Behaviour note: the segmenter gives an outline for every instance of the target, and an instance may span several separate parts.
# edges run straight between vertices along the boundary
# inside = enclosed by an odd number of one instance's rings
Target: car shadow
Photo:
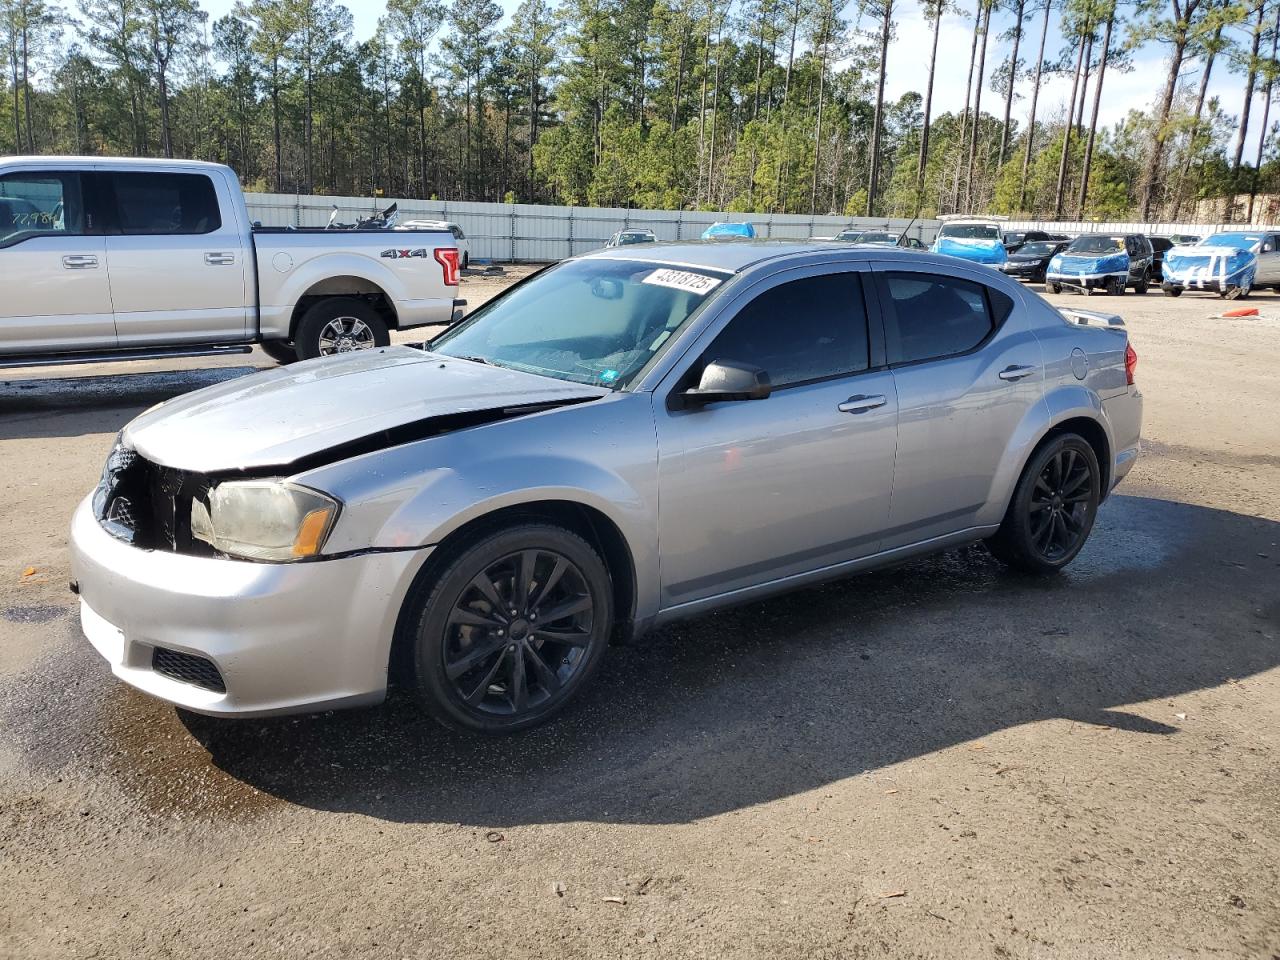
[[[614,649],[593,688],[566,715],[535,731],[501,740],[453,734],[425,719],[403,691],[379,709],[296,718],[226,722],[180,712],[175,716],[228,780],[218,789],[251,786],[254,795],[322,810],[352,812],[389,820],[497,826],[580,820],[645,823],[682,823],[785,797],[1024,724],[1058,717],[1111,728],[1128,738],[1177,735],[1177,720],[1153,720],[1141,705],[1258,673],[1280,664],[1280,602],[1275,589],[1280,563],[1280,523],[1140,496],[1116,496],[1103,507],[1092,541],[1066,574],[1044,580],[1010,574],[978,546],[673,625],[638,647]],[[175,712],[130,691],[127,709],[151,715],[138,738],[164,737],[172,754]],[[176,777],[187,767],[167,763],[149,775]],[[179,783],[146,786],[173,794]]]

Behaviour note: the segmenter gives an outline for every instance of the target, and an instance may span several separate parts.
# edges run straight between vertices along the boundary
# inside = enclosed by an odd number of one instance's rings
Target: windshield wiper
[[[456,356],[455,359],[461,359],[485,365],[497,365],[484,357],[463,355],[461,356]]]

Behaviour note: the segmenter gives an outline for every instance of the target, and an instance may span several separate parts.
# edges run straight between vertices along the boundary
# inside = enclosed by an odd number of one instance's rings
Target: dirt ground
[[[1105,507],[1086,550],[1065,574],[1046,582],[1007,574],[979,546],[673,626],[639,647],[615,649],[585,702],[554,724],[512,739],[483,742],[442,732],[399,698],[376,710],[265,721],[213,721],[178,712],[121,686],[82,640],[68,590],[67,523],[75,502],[94,485],[115,431],[161,398],[271,364],[265,357],[0,373],[0,957],[369,957],[1262,958],[1280,957],[1280,294],[1254,294],[1262,319],[1213,319],[1223,302],[1192,294],[1173,301],[1157,294],[1110,299],[1051,298],[1122,313],[1132,331],[1146,403],[1145,456]],[[504,281],[468,279],[464,295],[476,304]]]

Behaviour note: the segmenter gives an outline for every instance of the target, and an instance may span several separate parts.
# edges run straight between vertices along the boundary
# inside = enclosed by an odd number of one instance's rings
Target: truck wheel
[[[1141,295],[1145,295],[1148,291],[1151,278],[1149,273],[1144,273],[1141,278],[1134,286],[1134,293]]]
[[[1126,291],[1126,283],[1124,279],[1119,277],[1111,277],[1109,283],[1109,287],[1108,294],[1114,296],[1123,296]]]
[[[259,345],[266,354],[278,363],[282,365],[293,363],[300,359],[295,345],[288,341],[264,341]]]
[[[1043,574],[1056,572],[1072,560],[1084,545],[1093,525],[1101,495],[1099,466],[1092,447],[1079,434],[1065,433],[1051,440],[1034,453],[1018,482],[1000,529],[987,542],[992,554],[1011,567],[1025,572]]]
[[[294,341],[300,358],[307,359],[389,345],[389,333],[386,323],[368,303],[352,298],[330,298],[318,302],[305,313],[298,327]]]
[[[410,595],[402,619],[419,702],[439,722],[454,729],[493,735],[511,733],[533,726],[556,714],[590,682],[602,662],[613,622],[611,578],[603,559],[585,540],[568,530],[544,523],[529,522],[497,530],[462,544],[445,570],[424,580]]]
[[[461,269],[465,270],[469,268],[469,253],[464,253],[461,262]]]
[[[1180,296],[1182,292],[1182,288],[1174,287],[1162,287],[1162,290],[1165,296],[1170,297],[1176,297]]]
[[[1055,294],[1060,294],[1062,291],[1062,285],[1059,283],[1051,283],[1048,288]]]

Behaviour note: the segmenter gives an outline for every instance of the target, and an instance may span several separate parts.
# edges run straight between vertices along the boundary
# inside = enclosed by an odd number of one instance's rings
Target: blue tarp
[[[736,223],[714,223],[701,234],[701,239],[742,238],[754,238],[756,234],[753,227],[750,223],[740,222]]]
[[[934,252],[957,257],[973,262],[996,265],[1007,262],[1007,254],[1002,242],[998,239],[966,238],[954,238],[939,235],[930,249]]]
[[[1256,274],[1257,256],[1253,252],[1229,246],[1202,244],[1172,248],[1164,254],[1162,273],[1164,284],[1189,288],[1225,290],[1231,287],[1252,288]]]
[[[1101,256],[1092,256],[1085,254],[1060,253],[1051,258],[1046,275],[1048,280],[1060,279],[1069,282],[1109,276],[1121,276],[1127,279],[1130,265],[1128,254],[1122,250]]]

